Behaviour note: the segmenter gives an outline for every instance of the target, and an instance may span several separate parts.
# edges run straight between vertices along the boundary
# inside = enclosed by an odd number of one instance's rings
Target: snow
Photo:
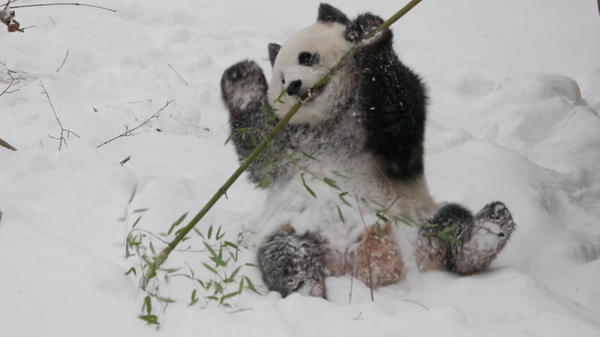
[[[0,62],[27,74],[18,91],[0,97],[0,137],[19,149],[15,153],[0,147],[0,269],[0,336],[145,336],[155,331],[137,318],[144,298],[133,275],[125,275],[133,261],[124,261],[123,239],[136,217],[121,221],[135,185],[138,193],[128,209],[149,208],[138,226],[156,233],[163,232],[184,212],[196,213],[238,166],[232,145],[223,145],[228,135],[227,112],[220,101],[219,80],[223,69],[245,58],[257,60],[264,69],[269,69],[267,42],[279,42],[315,20],[318,1],[289,2],[227,0],[222,2],[131,0],[126,2],[110,0],[95,3],[117,9],[118,13],[75,7],[19,8],[16,15],[22,27],[38,25],[21,34],[3,32]],[[396,48],[405,62],[419,72],[430,87],[431,105],[427,133],[426,176],[436,200],[460,202],[475,211],[491,200],[503,200],[511,210],[518,229],[488,272],[464,278],[440,271],[414,275],[399,284],[376,290],[373,304],[368,288],[355,279],[328,278],[329,301],[294,294],[285,300],[275,293],[260,296],[246,291],[234,304],[245,311],[233,313],[228,309],[187,307],[192,286],[185,282],[173,282],[163,290],[180,302],[169,305],[157,335],[167,336],[322,336],[588,336],[600,336],[600,44],[600,18],[594,1],[518,0],[426,0],[395,25]],[[265,194],[241,178],[198,226],[201,231],[221,224],[232,238],[264,202]],[[405,2],[383,1],[372,3],[354,0],[331,2],[350,15],[367,10],[387,17]],[[63,126],[81,136],[67,138],[69,148],[58,151],[59,127],[38,82],[43,81]],[[138,124],[172,100],[176,100],[136,136],[118,139],[100,148],[96,146]],[[169,267],[189,263],[200,275],[206,254],[174,253]],[[260,285],[258,273],[251,268],[244,273]],[[253,252],[243,251],[242,261],[253,261]],[[69,56],[61,70],[56,72],[68,49]],[[118,163],[130,155],[132,159],[123,166]],[[4,74],[0,89],[4,90],[7,78]],[[188,82],[187,86],[168,64]]]

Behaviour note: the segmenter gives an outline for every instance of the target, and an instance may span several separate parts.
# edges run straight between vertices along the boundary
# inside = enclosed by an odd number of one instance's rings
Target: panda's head
[[[353,43],[347,39],[345,33],[350,22],[346,15],[332,6],[322,3],[319,8],[318,18],[316,23],[301,30],[285,42],[283,46],[275,44],[269,44],[269,56],[272,67],[272,77],[268,93],[270,102],[280,116],[286,114],[289,109],[299,101],[301,95],[317,83],[352,47]],[[351,81],[337,75],[326,87],[305,104],[303,108],[292,118],[291,123],[298,124],[302,123],[315,124],[330,118],[336,106],[348,99],[350,89],[352,85]],[[285,90],[285,94],[278,99]]]

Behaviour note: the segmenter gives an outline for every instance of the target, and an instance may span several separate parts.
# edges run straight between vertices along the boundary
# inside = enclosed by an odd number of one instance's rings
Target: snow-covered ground
[[[38,25],[22,34],[0,32],[1,92],[7,85],[6,67],[24,72],[19,91],[0,96],[0,137],[19,149],[15,153],[0,147],[0,278],[0,336],[146,336],[156,331],[136,318],[144,300],[133,275],[125,276],[133,261],[124,261],[123,240],[135,217],[119,222],[135,184],[139,188],[131,208],[150,208],[138,226],[157,233],[165,231],[184,212],[196,213],[238,166],[232,145],[223,146],[229,129],[218,86],[222,70],[235,62],[250,57],[269,70],[266,43],[279,42],[315,20],[318,1],[285,2],[277,1],[107,0],[94,3],[118,9],[118,13],[75,7],[29,8],[16,10],[21,27]],[[350,278],[328,279],[329,301],[295,295],[283,300],[276,294],[261,296],[247,292],[234,301],[238,308],[250,309],[235,313],[225,309],[188,307],[191,283],[175,283],[164,289],[180,303],[170,304],[157,335],[170,336],[600,336],[600,19],[594,0],[426,0],[394,26],[397,52],[427,81],[432,99],[427,135],[427,177],[435,199],[460,202],[477,211],[489,200],[500,199],[508,205],[519,228],[489,272],[465,278],[438,271],[414,276],[399,284],[376,290],[374,304],[366,287],[355,280],[349,303]],[[204,233],[210,225],[223,225],[232,237],[263,202],[265,194],[241,179],[198,226]],[[407,1],[336,1],[330,2],[352,16],[365,10],[388,17]],[[136,136],[119,139],[98,149],[99,144],[142,122],[172,99],[176,100]],[[63,126],[81,136],[68,138],[68,147],[58,151],[59,127],[40,85],[43,81]],[[206,254],[174,253],[172,264],[199,266]],[[259,285],[259,274],[250,267],[246,273]],[[243,260],[252,261],[252,253],[244,252]],[[122,167],[119,162],[130,155],[132,159]],[[70,56],[57,73],[67,51]]]

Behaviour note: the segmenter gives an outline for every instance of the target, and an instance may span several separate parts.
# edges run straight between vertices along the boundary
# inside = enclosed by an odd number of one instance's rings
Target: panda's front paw
[[[384,23],[383,19],[377,16],[370,13],[360,14],[354,21],[353,20],[347,28],[345,33],[346,35],[346,39],[352,42],[358,42],[368,36],[372,32],[377,29],[380,25]],[[382,37],[387,36],[391,38],[391,31],[388,29],[386,29],[373,39],[376,40],[381,40]]]
[[[223,100],[230,109],[239,110],[245,110],[253,103],[262,104],[263,99],[266,95],[268,87],[263,71],[258,64],[252,61],[242,61],[228,68],[223,74],[221,80],[221,91]]]

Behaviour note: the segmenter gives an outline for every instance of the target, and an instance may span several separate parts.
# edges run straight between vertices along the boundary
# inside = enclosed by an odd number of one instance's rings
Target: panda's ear
[[[275,43],[271,43],[268,45],[268,49],[269,59],[272,66],[273,66],[279,52],[281,48],[281,45]]]
[[[325,3],[321,3],[318,12],[318,16],[317,21],[323,23],[334,23],[332,22],[339,23],[345,25],[349,24],[351,22],[346,15],[342,12],[336,8],[330,5]]]

